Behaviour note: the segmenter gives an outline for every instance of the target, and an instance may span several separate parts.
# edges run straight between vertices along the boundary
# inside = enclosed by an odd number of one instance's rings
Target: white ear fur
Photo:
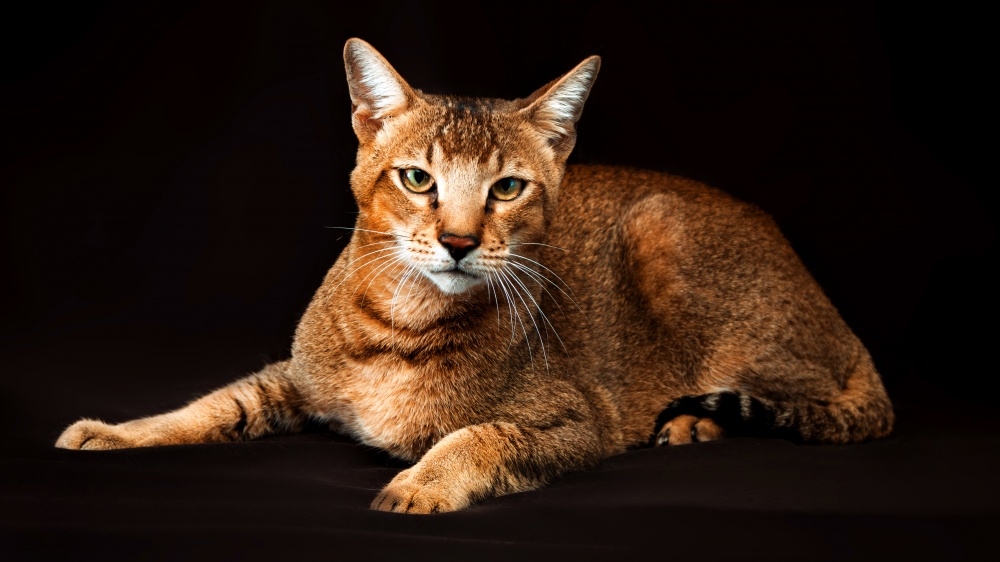
[[[580,117],[585,102],[593,85],[600,67],[600,56],[591,56],[579,64],[571,71],[558,80],[536,99],[525,110],[531,112],[533,122],[549,137],[554,145],[559,145],[573,136],[575,129],[574,125]]]
[[[361,39],[353,38],[347,41],[344,50],[344,57],[348,83],[353,106],[354,124],[358,136],[364,140],[369,134],[374,135],[381,126],[383,119],[399,113],[406,109],[413,94],[411,88],[382,56],[370,45]]]

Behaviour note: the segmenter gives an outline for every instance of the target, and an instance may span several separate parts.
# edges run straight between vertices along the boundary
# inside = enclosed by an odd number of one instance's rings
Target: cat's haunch
[[[893,426],[893,409],[869,354],[815,282],[769,216],[757,208],[697,182],[664,173],[618,167],[565,165],[576,140],[576,125],[601,64],[595,56],[525,98],[511,101],[428,94],[411,87],[376,50],[360,39],[350,39],[343,50],[359,152],[350,183],[360,211],[350,242],[324,279],[296,330],[291,357],[213,392],[176,411],[114,425],[82,419],[58,437],[58,448],[101,449],[240,440],[301,429],[307,420],[330,422],[360,441],[416,463],[396,476],[371,503],[374,509],[419,513],[458,510],[485,498],[536,488],[567,471],[583,469],[632,447],[687,443],[737,435],[775,435],[807,442],[837,443],[858,442],[887,435]]]

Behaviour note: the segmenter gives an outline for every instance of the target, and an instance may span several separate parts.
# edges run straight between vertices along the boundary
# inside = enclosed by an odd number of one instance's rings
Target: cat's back
[[[694,213],[694,219],[706,215],[731,215],[742,221],[753,221],[756,226],[773,226],[770,217],[755,205],[738,199],[724,191],[695,180],[661,171],[624,166],[606,165],[576,164],[567,167],[560,191],[560,207],[567,215],[575,212],[578,216],[607,215],[618,211],[619,215],[633,205],[652,196],[660,196],[677,207],[678,211]]]
[[[755,205],[738,199],[721,190],[691,179],[660,171],[609,165],[570,165],[567,169],[560,191],[559,212],[550,230],[554,244],[584,254],[607,253],[612,245],[625,246],[625,250],[640,250],[643,240],[658,239],[671,242],[677,251],[687,248],[683,255],[702,254],[760,253],[762,257],[780,249],[780,259],[798,262],[785,239],[771,217]],[[675,260],[683,256],[675,251],[671,255]]]

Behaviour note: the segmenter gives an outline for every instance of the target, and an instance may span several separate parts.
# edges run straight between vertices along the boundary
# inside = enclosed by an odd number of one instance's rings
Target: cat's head
[[[360,211],[358,229],[388,233],[395,238],[403,263],[432,281],[443,293],[462,294],[503,270],[511,252],[525,253],[531,243],[541,242],[556,206],[566,161],[575,143],[575,125],[600,67],[599,57],[590,57],[568,73],[523,99],[511,101],[426,94],[409,86],[379,53],[361,39],[348,40],[344,54],[353,110],[353,126],[360,143],[351,183]]]

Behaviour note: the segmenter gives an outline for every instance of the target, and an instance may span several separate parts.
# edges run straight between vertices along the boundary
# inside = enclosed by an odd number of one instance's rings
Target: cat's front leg
[[[538,488],[552,478],[568,471],[582,469],[597,463],[604,455],[604,447],[594,427],[587,423],[573,422],[546,428],[523,426],[508,422],[494,422],[465,427],[447,436],[430,449],[416,465],[400,473],[380,492],[371,505],[372,509],[419,514],[453,511],[465,508],[481,499]]]
[[[83,419],[69,426],[56,441],[55,447],[69,449],[102,450],[178,444],[243,440],[280,432],[296,431],[302,427],[305,417],[300,408],[301,397],[289,378],[290,360],[266,366],[263,370],[215,391],[175,411],[116,424],[109,424],[99,420]]]

